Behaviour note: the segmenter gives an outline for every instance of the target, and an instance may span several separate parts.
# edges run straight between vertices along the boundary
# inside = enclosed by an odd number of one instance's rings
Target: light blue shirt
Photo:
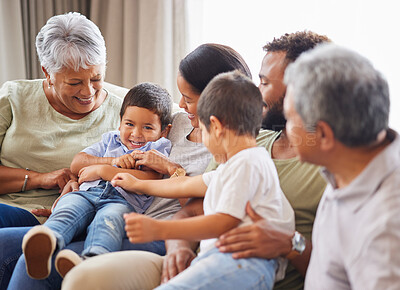
[[[101,141],[90,146],[81,151],[90,155],[98,157],[118,157],[133,152],[133,150],[129,150],[121,141],[119,131],[110,131],[102,135]],[[114,188],[133,206],[138,213],[143,213],[151,204],[154,198],[154,196],[140,195],[128,193],[119,187]],[[143,146],[134,150],[139,150],[145,152],[154,149],[168,157],[172,146],[171,141],[163,137],[154,142],[148,142]],[[85,191],[92,187],[99,185],[102,180],[98,180],[82,183],[79,188],[80,191]]]

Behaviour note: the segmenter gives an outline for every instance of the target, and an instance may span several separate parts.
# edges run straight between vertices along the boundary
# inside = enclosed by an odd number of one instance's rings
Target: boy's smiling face
[[[145,108],[134,106],[128,106],[125,111],[124,115],[123,115],[119,129],[121,138],[121,141],[128,149],[133,150],[137,149],[141,147],[150,141],[156,141],[162,137],[166,137],[167,133],[167,130],[161,131],[161,122],[159,116],[155,113]]]

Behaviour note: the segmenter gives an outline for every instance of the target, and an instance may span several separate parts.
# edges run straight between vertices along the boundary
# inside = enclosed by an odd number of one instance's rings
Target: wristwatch
[[[292,238],[292,249],[290,253],[285,257],[290,260],[303,253],[306,247],[306,241],[303,235],[302,235],[298,232],[296,230]]]
[[[170,177],[171,178],[182,176],[186,176],[186,171],[182,168],[177,168],[175,171]]]

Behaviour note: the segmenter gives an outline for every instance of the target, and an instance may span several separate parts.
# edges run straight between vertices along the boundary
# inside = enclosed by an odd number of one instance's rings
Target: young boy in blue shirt
[[[173,179],[157,181],[139,180],[133,176],[122,173],[117,174],[111,182],[115,186],[120,186],[128,191],[164,197],[204,197],[204,215],[180,220],[155,220],[142,215],[133,213],[125,215],[126,229],[130,241],[138,243],[162,239],[176,239],[201,240],[199,256],[192,261],[190,267],[161,286],[160,289],[272,289],[275,280],[283,279],[286,261],[282,259],[263,259],[259,258],[233,259],[231,254],[219,252],[214,243],[220,235],[233,228],[250,224],[252,219],[246,215],[245,207],[248,203],[265,219],[272,225],[290,231],[294,231],[294,212],[281,190],[275,166],[265,148],[256,146],[256,137],[261,126],[262,114],[262,98],[260,92],[251,80],[237,72],[232,72],[219,75],[210,82],[201,94],[197,109],[202,131],[202,141],[220,164],[217,170],[194,177],[178,177]]]
[[[70,243],[73,238],[87,231],[84,249],[80,256],[88,257],[109,252],[120,250],[122,241],[125,236],[123,214],[131,212],[144,213],[153,201],[154,196],[143,196],[126,192],[121,188],[112,186],[109,182],[117,172],[126,172],[140,178],[147,179],[162,178],[159,174],[153,171],[143,171],[135,169],[135,162],[130,153],[136,150],[145,151],[155,149],[168,156],[171,148],[171,143],[166,137],[171,126],[172,101],[168,92],[155,84],[143,83],[132,88],[125,97],[120,111],[121,121],[119,131],[113,131],[103,134],[101,141],[85,149],[74,157],[71,168],[78,172],[80,186],[78,191],[69,193],[61,197],[55,206],[51,216],[43,225],[34,227],[25,235],[22,246],[26,261],[27,272],[30,277],[38,279],[44,279],[49,275],[51,266],[51,258],[56,249],[60,250]],[[63,250],[58,253],[56,260],[56,269],[63,276],[74,266],[81,262],[81,257],[69,250]]]

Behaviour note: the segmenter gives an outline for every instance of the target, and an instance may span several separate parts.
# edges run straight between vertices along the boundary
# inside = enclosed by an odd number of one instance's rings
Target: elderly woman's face
[[[68,114],[86,114],[97,108],[99,104],[104,100],[101,96],[104,74],[104,65],[95,65],[90,67],[87,69],[81,69],[77,72],[68,68],[58,73],[56,73],[51,81],[54,95],[56,101],[60,102],[63,111],[64,111]]]

